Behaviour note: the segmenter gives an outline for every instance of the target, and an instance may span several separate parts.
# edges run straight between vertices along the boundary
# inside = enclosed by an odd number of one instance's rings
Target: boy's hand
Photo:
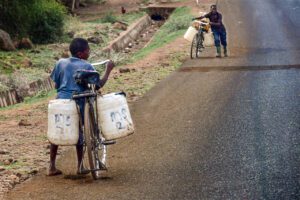
[[[114,62],[110,60],[106,65],[106,70],[111,71],[115,66]]]

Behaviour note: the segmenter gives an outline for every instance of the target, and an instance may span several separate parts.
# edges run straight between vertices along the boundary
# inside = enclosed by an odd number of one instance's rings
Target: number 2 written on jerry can
[[[110,113],[111,119],[112,122],[115,123],[116,128],[120,130],[121,129],[125,129],[127,124],[123,123],[128,121],[127,118],[128,118],[127,116],[127,112],[125,108],[122,108],[120,112],[119,111],[115,111]]]

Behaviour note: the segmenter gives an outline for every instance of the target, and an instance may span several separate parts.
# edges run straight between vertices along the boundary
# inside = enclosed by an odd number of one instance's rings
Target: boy
[[[198,19],[200,20],[204,18],[209,18],[210,22],[210,23],[214,37],[216,49],[217,49],[217,53],[216,57],[221,58],[221,51],[220,40],[224,50],[224,56],[226,57],[228,56],[227,51],[226,31],[224,24],[222,22],[222,14],[217,11],[217,7],[216,5],[212,5],[211,8],[211,12],[203,16],[195,18],[193,18],[193,20]]]
[[[90,49],[87,40],[80,38],[75,38],[70,44],[69,49],[72,55],[72,57],[65,59],[61,59],[56,63],[55,67],[50,76],[55,83],[55,87],[57,90],[57,99],[71,99],[73,92],[81,92],[86,89],[76,83],[73,77],[74,73],[78,70],[95,70],[93,66],[85,61],[89,58]],[[56,168],[55,163],[58,147],[59,146],[51,143],[50,150],[50,164],[49,168],[48,175],[51,176],[62,174],[60,170]],[[80,173],[84,172],[81,162],[83,155],[83,134],[80,130],[78,143],[76,146],[77,155],[78,163],[77,173]],[[106,65],[106,70],[104,75],[98,84],[102,87],[104,86],[108,78],[111,71],[115,65],[111,60]],[[83,104],[79,102],[80,111],[83,113]]]

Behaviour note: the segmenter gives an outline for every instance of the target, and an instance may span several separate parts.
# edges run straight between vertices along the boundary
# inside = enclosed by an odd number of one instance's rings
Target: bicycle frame
[[[95,172],[101,170],[106,170],[106,166],[105,166],[107,154],[107,150],[105,145],[109,145],[104,143],[104,139],[101,135],[101,131],[98,125],[98,113],[97,98],[98,94],[95,88],[95,85],[90,85],[87,91],[73,95],[73,99],[85,99],[85,108],[87,103],[88,104],[87,108],[89,108],[88,112],[85,111],[84,113],[90,115],[83,118],[88,118],[90,122],[88,124],[83,125],[81,117],[80,118],[80,129],[83,130],[84,139],[84,156],[85,152],[88,148],[88,153],[90,165],[90,170],[89,170],[92,174],[94,179],[97,179],[99,175]],[[87,137],[85,128],[89,130],[90,138],[85,138]],[[98,152],[101,149],[101,160],[100,160]],[[82,114],[78,108],[79,107],[77,104],[77,109],[80,115]],[[83,157],[81,163],[83,164],[84,157]],[[95,163],[91,165],[91,162]],[[94,129],[92,131],[89,129]]]
[[[209,28],[209,24],[206,22],[195,20],[194,22],[197,24],[196,27],[198,30],[198,31],[195,36],[192,42],[191,46],[190,55],[191,59],[196,58],[198,58],[200,53],[204,48],[203,42],[204,40],[204,32],[207,32]]]

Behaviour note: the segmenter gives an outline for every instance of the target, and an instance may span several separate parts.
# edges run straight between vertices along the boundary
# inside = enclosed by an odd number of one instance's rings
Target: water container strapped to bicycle
[[[73,76],[77,84],[81,85],[86,88],[88,87],[88,84],[94,84],[97,90],[101,88],[100,81],[100,76],[98,72],[97,71],[89,70],[77,70]]]

